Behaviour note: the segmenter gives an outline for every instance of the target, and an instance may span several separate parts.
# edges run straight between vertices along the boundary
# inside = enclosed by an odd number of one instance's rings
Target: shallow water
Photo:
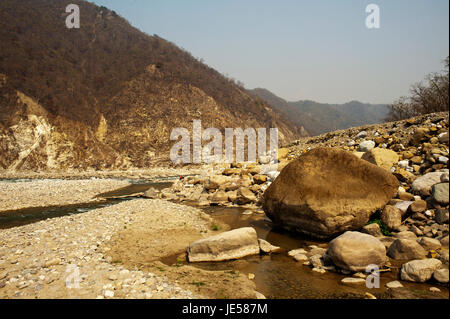
[[[300,248],[308,249],[309,245],[321,246],[325,243],[276,228],[264,214],[242,215],[246,208],[212,206],[214,207],[200,208],[217,220],[228,225],[233,229],[244,227],[252,227],[256,230],[258,237],[266,240],[272,244],[283,248],[282,252],[270,255],[252,256],[238,260],[225,262],[196,263],[189,265],[208,270],[230,270],[246,274],[255,274],[255,283],[257,290],[268,298],[299,299],[323,299],[363,298],[366,291],[381,298],[386,291],[385,284],[390,281],[398,280],[398,268],[390,273],[381,273],[380,289],[369,289],[364,286],[347,286],[340,283],[345,275],[329,272],[322,274],[313,272],[311,268],[303,265],[287,255],[288,250]],[[128,195],[145,192],[148,188],[153,187],[160,190],[170,186],[174,178],[152,182],[141,180],[133,180],[132,185],[110,192],[99,195],[98,198],[125,196],[120,198],[113,198],[94,203],[22,209],[17,211],[3,212],[0,216],[0,229],[10,228],[37,222],[46,219],[83,213],[95,209],[112,205],[136,198]],[[432,285],[401,282],[407,289],[420,293],[425,297],[430,296],[429,289]],[[434,285],[442,289],[441,293],[432,295],[432,297],[448,298],[448,288],[438,285]],[[170,265],[176,264],[178,255],[165,258],[161,261]]]
[[[133,180],[131,185],[114,191],[98,195],[98,201],[91,203],[87,203],[59,206],[35,207],[1,212],[0,217],[0,229],[6,229],[34,223],[44,220],[65,216],[69,216],[83,213],[100,208],[106,207],[120,203],[120,202],[135,199],[131,195],[144,192],[151,187],[158,189],[168,188],[173,182],[152,182],[140,180]],[[104,199],[107,197],[126,196],[130,194],[130,197],[114,198]]]
[[[232,230],[243,227],[252,227],[256,230],[258,238],[265,239],[273,245],[281,247],[282,251],[276,254],[256,256],[250,256],[239,260],[223,262],[208,262],[189,264],[205,270],[231,270],[247,274],[255,274],[255,282],[257,290],[268,298],[275,299],[333,299],[364,298],[366,291],[383,299],[386,292],[385,284],[391,281],[398,280],[399,274],[399,269],[392,266],[392,272],[382,273],[380,277],[380,288],[369,289],[364,285],[350,286],[342,284],[341,280],[346,277],[342,274],[328,272],[324,274],[316,273],[308,266],[304,266],[302,262],[296,262],[293,258],[288,256],[287,252],[293,249],[304,248],[308,250],[309,245],[326,246],[326,242],[319,241],[274,227],[270,220],[263,214],[242,215],[246,209],[238,207],[222,207],[216,206],[202,209],[216,219],[229,225]],[[433,285],[443,291],[437,294],[430,294],[429,289],[432,285],[401,282],[406,288],[425,297],[448,298],[448,288],[439,284]],[[162,261],[170,265],[177,263],[176,259],[170,257]]]

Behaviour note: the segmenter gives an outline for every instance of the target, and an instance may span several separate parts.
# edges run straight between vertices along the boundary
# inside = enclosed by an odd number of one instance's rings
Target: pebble
[[[358,151],[363,152],[367,152],[375,148],[375,144],[376,145],[374,141],[365,141],[359,144],[359,146]]]
[[[368,292],[366,292],[365,295],[365,299],[377,299],[374,295]]]
[[[388,283],[385,285],[389,288],[393,289],[405,287],[398,281],[393,281]]]
[[[116,275],[112,274],[108,277],[109,280],[114,281],[118,279],[118,277]]]
[[[322,268],[318,268],[314,267],[312,270],[312,271],[322,274],[326,273],[326,270]]]
[[[348,277],[341,280],[341,282],[345,284],[362,284],[366,282],[366,280],[365,279],[359,278]]]
[[[309,259],[305,254],[296,254],[295,256],[294,254],[294,259],[299,262],[301,261],[305,261]]]
[[[362,138],[366,138],[368,134],[366,131],[362,131],[358,133],[355,137],[355,139]]]
[[[403,160],[398,162],[398,166],[402,168],[405,168],[409,166],[409,161],[407,160]]]
[[[292,250],[288,252],[288,256],[293,257],[298,254],[305,254],[308,252],[305,249],[301,248],[299,249]]]

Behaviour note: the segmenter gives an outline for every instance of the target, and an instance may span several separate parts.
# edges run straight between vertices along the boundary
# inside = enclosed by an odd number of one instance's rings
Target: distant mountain
[[[327,104],[306,100],[294,102],[289,102],[277,96],[266,89],[257,88],[253,90],[249,90],[250,93],[263,99],[274,108],[287,116],[290,120],[296,124],[299,129],[304,128],[311,135],[319,135],[323,133],[369,124],[382,123],[388,112],[387,105],[381,104],[369,104],[353,101],[343,104]]]
[[[183,127],[192,130],[192,120],[201,119],[204,128],[275,127],[279,128],[280,144],[298,138],[297,127],[283,115],[273,109],[264,101],[250,94],[241,86],[217,72],[174,44],[155,35],[150,36],[133,27],[115,12],[85,1],[39,0],[0,0],[0,168],[21,170],[70,169],[91,169],[145,167],[159,157],[169,159],[168,152],[171,146],[170,134],[173,128]],[[77,29],[66,29],[66,6],[71,3],[80,5],[81,27]]]

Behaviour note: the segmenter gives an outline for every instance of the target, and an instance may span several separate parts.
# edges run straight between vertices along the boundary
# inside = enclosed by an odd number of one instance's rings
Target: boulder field
[[[278,151],[278,167],[266,171],[264,165],[273,161],[274,157],[269,155],[259,159],[258,163],[219,163],[204,167],[202,174],[181,179],[170,188],[160,192],[152,190],[148,192],[147,197],[189,202],[202,206],[243,206],[248,209],[242,214],[265,213],[272,223],[294,233],[305,234],[324,241],[320,246],[300,247],[289,252],[289,256],[318,273],[333,271],[347,275],[353,273],[357,280],[346,280],[345,284],[353,285],[368,275],[363,274],[367,266],[374,265],[387,272],[393,264],[401,266],[398,280],[421,282],[428,281],[440,284],[448,284],[449,182],[449,157],[448,113],[437,113],[396,122],[367,126],[328,133],[315,137],[302,139]],[[264,252],[282,252],[271,244],[257,239],[251,230],[240,230],[235,233],[223,234],[190,245],[188,254],[191,261],[207,260],[212,261],[227,260]],[[392,290],[400,286],[394,281],[387,287]]]

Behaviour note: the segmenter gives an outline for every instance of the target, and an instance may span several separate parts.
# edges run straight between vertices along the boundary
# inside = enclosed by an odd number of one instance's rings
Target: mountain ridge
[[[382,123],[388,112],[387,105],[364,103],[354,100],[341,104],[320,103],[310,100],[303,100],[292,102],[287,101],[268,90],[263,88],[256,88],[248,92],[263,99],[273,107],[285,115],[301,129],[303,127],[310,135],[318,135],[329,132],[367,124],[371,124]]]

